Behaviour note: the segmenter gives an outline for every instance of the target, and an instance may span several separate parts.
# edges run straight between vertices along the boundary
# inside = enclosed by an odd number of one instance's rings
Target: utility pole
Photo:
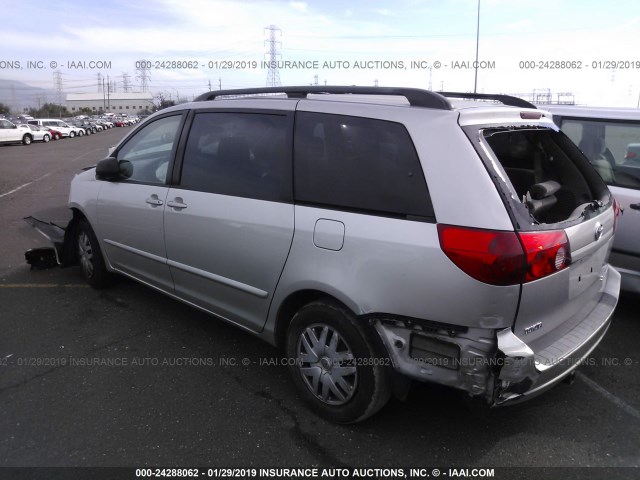
[[[221,77],[219,77],[219,90],[222,90]]]
[[[208,84],[209,91],[211,91],[211,82],[209,79]]]
[[[477,29],[476,46],[475,69],[474,90],[474,94],[477,93],[477,80],[478,70],[479,48],[479,38],[480,16],[480,0],[478,0],[477,21]]]
[[[279,71],[277,63],[278,63],[278,59],[281,55],[278,50],[278,45],[279,43],[281,48],[281,42],[276,40],[276,33],[279,32],[281,37],[282,32],[276,25],[270,25],[263,30],[269,30],[269,40],[264,41],[269,44],[269,51],[264,54],[269,56],[269,66],[266,84],[267,87],[275,87],[281,85]]]
[[[104,82],[104,81],[100,72],[97,74],[98,86],[98,93],[103,92]]]

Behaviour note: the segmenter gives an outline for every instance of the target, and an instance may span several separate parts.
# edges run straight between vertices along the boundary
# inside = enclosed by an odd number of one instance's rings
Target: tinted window
[[[153,121],[141,129],[118,151],[117,156],[122,168],[130,181],[161,184],[165,183],[167,171],[174,145],[178,137],[180,123],[182,117],[178,114]]]
[[[421,166],[412,142],[404,126],[386,121],[346,116],[301,112],[297,114],[294,147],[295,169],[295,195],[297,201],[348,209],[360,210],[391,215],[433,217],[433,211]]]
[[[283,115],[248,113],[197,113],[194,118],[185,150],[180,183],[183,188],[213,193],[277,201],[291,199],[291,180],[290,176],[291,158],[290,149],[287,145],[288,132],[287,117]]]
[[[617,122],[609,120],[591,120],[565,119],[562,123],[562,129],[583,152],[608,185],[640,189],[640,123]]]

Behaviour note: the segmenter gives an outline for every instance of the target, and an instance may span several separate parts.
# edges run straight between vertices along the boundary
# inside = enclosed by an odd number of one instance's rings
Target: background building
[[[112,112],[118,114],[141,114],[148,111],[153,111],[153,98],[151,93],[134,93],[116,92],[104,93],[101,92],[97,93],[81,93],[67,94],[66,99],[66,106],[70,113],[78,112],[84,108],[88,108],[96,112]]]

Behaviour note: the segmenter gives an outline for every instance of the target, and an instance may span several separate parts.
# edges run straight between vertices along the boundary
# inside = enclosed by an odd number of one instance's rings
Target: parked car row
[[[0,118],[0,143],[21,143],[27,146],[33,142],[41,142],[46,143],[52,140],[58,140],[64,138],[71,138],[94,134],[110,128],[133,125],[140,120],[136,117],[123,118],[116,117],[107,119],[102,118],[88,119],[73,119],[65,121],[60,119],[31,119],[17,124],[5,118]]]

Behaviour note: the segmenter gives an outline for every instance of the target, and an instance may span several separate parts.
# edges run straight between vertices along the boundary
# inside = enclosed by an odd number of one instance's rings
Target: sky
[[[477,0],[316,1],[236,0],[166,0],[86,2],[57,0],[53,6],[30,0],[4,3],[0,36],[0,80],[18,81],[37,87],[56,89],[55,72],[59,72],[62,94],[99,92],[100,77],[115,83],[116,91],[123,91],[127,81],[130,91],[141,91],[141,76],[147,76],[150,93],[187,101],[207,90],[266,86],[269,78],[270,26],[274,25],[275,51],[281,85],[326,85],[401,86],[451,91],[517,94],[567,100],[594,106],[638,107],[640,99],[640,5],[636,1],[518,0],[481,0],[480,5],[477,82],[473,63],[476,57]],[[0,102],[11,104],[11,91],[0,89]],[[146,73],[136,68],[144,65],[151,67]]]

